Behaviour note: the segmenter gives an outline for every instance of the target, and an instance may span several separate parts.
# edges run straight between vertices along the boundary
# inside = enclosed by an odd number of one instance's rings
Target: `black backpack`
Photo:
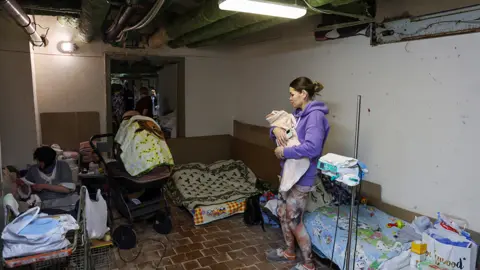
[[[244,221],[246,225],[259,225],[259,223],[262,227],[263,231],[265,231],[264,226],[264,222],[261,209],[260,206],[259,200],[261,196],[261,194],[257,194],[247,198],[246,203],[246,208],[244,212]]]

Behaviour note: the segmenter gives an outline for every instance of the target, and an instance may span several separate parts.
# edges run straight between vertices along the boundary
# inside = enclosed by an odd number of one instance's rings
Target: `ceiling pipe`
[[[18,25],[23,28],[25,32],[29,35],[30,41],[33,46],[41,47],[46,46],[47,42],[46,38],[41,36],[36,30],[36,26],[15,0],[0,0],[0,7],[7,12],[12,19],[14,19],[17,24]]]
[[[125,35],[128,31],[137,30],[141,29],[148,25],[157,15],[160,9],[161,9],[165,2],[165,0],[157,0],[154,4],[150,10],[146,15],[144,15],[146,16],[133,26],[125,28],[119,34],[119,38],[118,36],[117,41],[119,40],[123,40],[125,36]]]
[[[135,14],[136,10],[136,8],[132,6],[128,6],[123,10],[125,11],[120,11],[115,20],[110,27],[105,33],[105,41],[110,42],[114,42],[116,41],[118,36],[126,26],[130,18]]]

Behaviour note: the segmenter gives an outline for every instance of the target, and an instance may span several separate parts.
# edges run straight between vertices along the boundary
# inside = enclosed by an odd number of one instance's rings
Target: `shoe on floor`
[[[299,263],[297,264],[289,270],[315,270],[315,267],[311,268],[306,267],[304,264]]]
[[[269,262],[294,262],[296,259],[296,255],[292,255],[286,254],[284,250],[282,249],[275,249],[267,252],[266,257]]]

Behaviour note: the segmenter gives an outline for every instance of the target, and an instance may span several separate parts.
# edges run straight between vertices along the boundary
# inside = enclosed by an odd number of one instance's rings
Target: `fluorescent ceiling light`
[[[271,16],[287,18],[292,19],[296,19],[301,17],[305,15],[307,11],[305,7],[301,6],[278,3],[260,0],[219,0],[219,9],[224,10],[242,12],[264,15]]]

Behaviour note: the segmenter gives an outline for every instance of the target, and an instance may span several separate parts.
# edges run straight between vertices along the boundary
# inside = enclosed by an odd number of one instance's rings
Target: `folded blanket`
[[[301,159],[287,159],[285,162],[282,174],[281,181],[279,189],[280,192],[285,192],[289,190],[296,184],[309,168],[310,162],[308,158],[303,158]],[[272,114],[267,115],[266,119],[272,127],[279,127],[287,131],[289,130],[292,134],[287,143],[287,147],[295,146],[300,144],[295,128],[296,124],[296,121],[293,115],[288,113],[284,111],[272,111]]]
[[[65,237],[67,232],[71,230],[78,230],[79,226],[73,217],[69,215],[48,216],[40,215],[40,207],[34,207],[23,213],[5,227],[2,233],[2,239],[4,244],[3,251],[3,257],[7,258],[24,256],[58,250],[67,247],[70,243]]]

